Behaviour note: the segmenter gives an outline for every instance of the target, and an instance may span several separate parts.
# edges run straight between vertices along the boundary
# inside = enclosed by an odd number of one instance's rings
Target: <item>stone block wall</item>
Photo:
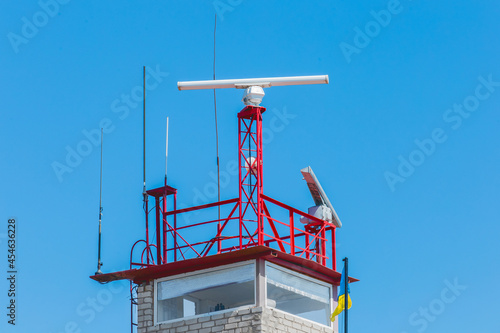
[[[290,314],[285,313],[281,311],[269,308],[263,308],[262,323],[263,330],[258,332],[263,332],[267,333],[276,332],[305,333],[334,333],[333,329],[323,326]]]

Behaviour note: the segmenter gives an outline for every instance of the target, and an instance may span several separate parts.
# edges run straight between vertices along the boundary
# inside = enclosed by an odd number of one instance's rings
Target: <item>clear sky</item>
[[[216,170],[213,91],[178,92],[176,81],[212,79],[214,14],[218,12],[216,78],[233,78],[329,74],[330,85],[267,88],[262,105],[268,108],[263,124],[278,116],[283,126],[271,133],[264,148],[264,174],[266,194],[305,211],[313,203],[299,169],[311,165],[344,224],[337,234],[338,260],[348,255],[351,275],[362,280],[351,286],[350,332],[498,332],[500,209],[499,143],[500,108],[500,4],[495,0],[473,1],[428,0],[292,1],[231,0],[203,1],[146,1],[8,0],[0,4],[1,155],[0,229],[0,332],[126,332],[129,328],[128,282],[103,286],[88,278],[96,271],[99,186],[99,150],[95,132],[104,125],[103,218],[103,272],[127,269],[130,247],[144,235],[142,205],[142,66],[148,66],[151,86],[147,93],[147,188],[161,186],[164,170],[165,118],[170,116],[169,184],[179,189],[179,201],[184,208],[198,201],[211,202],[217,199],[207,190]],[[242,107],[240,90],[218,91],[221,169],[237,157],[237,113]],[[17,219],[17,326],[7,324],[7,219]],[[221,188],[223,200],[237,196],[237,177]]]

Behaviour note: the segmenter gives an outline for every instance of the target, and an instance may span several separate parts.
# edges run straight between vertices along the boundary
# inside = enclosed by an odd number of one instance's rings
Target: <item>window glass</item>
[[[235,267],[225,268],[159,282],[157,284],[157,313],[159,322],[233,308],[247,305],[251,305],[255,303],[255,288],[254,284],[255,276],[255,265],[253,263]]]
[[[325,325],[330,326],[330,321],[329,319],[331,308],[330,300],[331,296],[331,288],[321,282],[311,278],[302,276],[298,273],[282,268],[277,268],[276,266],[266,265],[267,289],[267,306],[275,308]]]

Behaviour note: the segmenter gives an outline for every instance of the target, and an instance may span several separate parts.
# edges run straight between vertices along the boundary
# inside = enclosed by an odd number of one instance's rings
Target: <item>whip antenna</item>
[[[143,66],[143,197],[144,203],[148,201],[148,196],[146,192],[146,66]]]
[[[98,244],[98,257],[97,270],[95,274],[95,275],[102,274],[101,270],[101,266],[103,265],[101,261],[101,230],[102,210],[103,212],[102,203],[102,164],[103,142],[103,130],[101,127],[101,142],[100,163],[100,185],[99,206],[99,223]]]
[[[168,156],[168,140],[169,122],[169,117],[167,117],[166,124],[166,147],[165,164],[165,187],[167,184],[167,174]]]

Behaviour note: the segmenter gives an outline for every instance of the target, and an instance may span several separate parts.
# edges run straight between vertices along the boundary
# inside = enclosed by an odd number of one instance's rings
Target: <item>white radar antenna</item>
[[[247,105],[259,106],[265,94],[263,88],[275,86],[301,85],[316,84],[328,84],[329,80],[328,75],[318,75],[314,76],[302,76],[282,77],[260,78],[237,79],[217,80],[195,81],[186,81],[177,83],[179,90],[219,89],[227,88],[246,89],[242,100],[246,106]]]

